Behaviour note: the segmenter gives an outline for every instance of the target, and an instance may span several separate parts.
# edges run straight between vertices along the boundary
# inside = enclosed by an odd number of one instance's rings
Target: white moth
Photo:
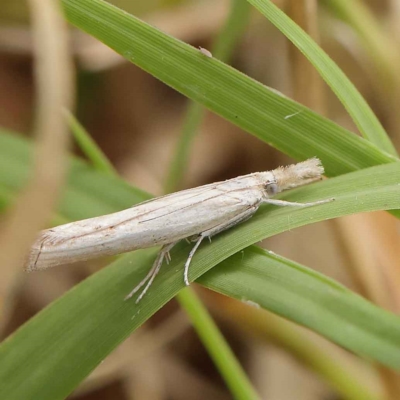
[[[148,274],[125,298],[129,298],[145,285],[136,302],[140,301],[150,286],[160,269],[164,258],[169,259],[169,252],[176,243],[183,239],[190,239],[194,244],[185,264],[184,271],[184,283],[189,286],[188,274],[190,262],[203,239],[209,238],[250,218],[263,203],[284,206],[308,207],[328,202],[333,199],[317,201],[309,203],[296,203],[270,198],[276,193],[321,179],[324,170],[319,159],[313,158],[297,164],[279,168],[272,171],[253,173],[232,179],[178,192],[146,201],[126,210],[107,215],[70,223],[42,231],[31,249],[25,268],[29,271],[38,270],[62,264],[77,262],[108,255],[112,255],[155,246],[163,246]]]

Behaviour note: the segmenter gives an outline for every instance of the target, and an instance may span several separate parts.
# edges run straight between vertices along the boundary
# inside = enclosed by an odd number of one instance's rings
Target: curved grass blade
[[[256,246],[252,246],[227,259],[199,278],[198,283],[225,295],[244,301],[249,299],[264,308],[304,326],[317,331],[326,337],[362,356],[370,357],[394,368],[400,369],[400,318],[375,306],[335,281],[313,270],[285,258],[266,251]]]
[[[75,388],[112,350],[177,293],[184,286],[182,278],[183,265],[191,245],[182,242],[172,254],[172,261],[168,268],[164,267],[148,293],[137,306],[133,301],[123,302],[124,296],[145,274],[155,255],[154,250],[138,251],[121,258],[108,267],[84,281],[30,320],[0,346],[0,382],[0,396],[9,399],[54,399],[63,398]],[[194,258],[190,273],[191,280],[195,280],[223,260],[263,238],[303,225],[352,213],[400,207],[400,186],[398,180],[400,164],[394,163],[363,170],[308,186],[288,193],[284,198],[296,201],[310,201],[322,198],[337,197],[335,202],[312,208],[295,210],[265,206],[249,221],[216,237],[212,243],[202,246]],[[395,333],[400,325],[399,319],[365,301],[363,307],[369,308],[369,317],[358,330],[348,330],[346,312],[359,313],[359,298],[351,302],[347,296],[346,306],[336,310],[341,317],[337,319],[337,314],[321,315],[321,309],[301,321],[330,339],[353,351],[393,367],[400,367],[394,355],[389,356],[385,333],[376,331],[377,320],[383,326],[391,326]],[[101,175],[102,192],[122,195],[117,199],[103,199],[106,208],[117,208],[112,202],[134,203],[135,191],[127,192],[126,185],[115,179]],[[80,191],[95,204],[99,201],[98,194],[89,196],[90,189],[85,188],[80,176],[78,181],[71,177],[72,197]],[[299,296],[283,302],[288,308],[287,312],[280,308],[280,314],[292,318],[294,308],[301,300],[308,307],[309,298]],[[98,174],[82,163],[80,173],[88,181]],[[332,284],[325,278],[313,282],[322,285],[320,291],[332,291]],[[246,299],[260,303],[260,297],[252,296],[250,290]],[[73,209],[66,209],[71,219],[77,219]],[[391,339],[390,346],[400,352],[400,346]],[[362,340],[357,344],[357,335],[369,336],[369,340]],[[328,321],[332,327],[336,323],[336,329],[326,330]],[[288,291],[293,283],[288,272]],[[243,296],[238,289],[236,296]],[[349,331],[343,336],[343,329]],[[224,291],[224,287],[214,289]],[[341,292],[337,291],[336,296],[340,296]]]
[[[205,57],[196,49],[161,32],[138,19],[101,0],[62,0],[68,21],[100,40],[132,62],[173,88],[285,153],[298,160],[318,156],[323,162],[327,175],[334,176],[369,166],[397,161],[397,158],[381,150],[370,142],[352,133],[301,105],[268,88],[216,59]],[[292,113],[297,115],[289,119],[284,118]]]
[[[246,0],[256,8],[284,34],[307,58],[319,72],[325,81],[331,88],[347,110],[353,119],[363,136],[372,142],[378,147],[392,155],[397,156],[396,149],[379,121],[365,100],[352,83],[336,64],[312,39],[308,34],[304,31],[282,11],[269,0]]]

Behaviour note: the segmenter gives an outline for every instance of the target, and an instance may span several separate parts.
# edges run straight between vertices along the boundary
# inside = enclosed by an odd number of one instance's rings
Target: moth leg
[[[137,303],[141,300],[151,285],[154,279],[158,273],[160,269],[163,262],[164,258],[170,258],[169,253],[173,246],[179,242],[177,241],[166,245],[164,245],[161,249],[157,257],[148,273],[142,281],[124,298],[127,300],[133,296],[137,291],[147,283],[146,287],[143,290],[135,302]]]
[[[189,286],[190,284],[188,278],[188,274],[189,266],[194,255],[197,249],[201,243],[202,241],[206,236],[203,233],[199,235],[196,241],[194,246],[190,252],[188,257],[185,263],[184,270],[184,281],[186,286]]]
[[[263,200],[263,203],[272,204],[272,205],[281,206],[289,206],[304,207],[308,207],[327,203],[335,200],[334,198],[330,198],[330,199],[321,200],[313,202],[303,203],[292,202],[274,199],[269,199]]]
[[[201,233],[200,233],[195,242],[194,246],[190,252],[185,264],[184,269],[184,281],[186,286],[189,286],[188,272],[191,261],[196,251],[204,238],[209,238],[209,240],[213,236],[251,218],[252,216],[257,210],[259,206],[259,202],[257,204],[249,207],[248,209],[232,218],[226,222]]]

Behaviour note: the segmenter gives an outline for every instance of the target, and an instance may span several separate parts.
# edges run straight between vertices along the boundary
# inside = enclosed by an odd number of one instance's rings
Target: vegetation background
[[[400,232],[397,211],[382,211],[400,209],[400,170],[396,160],[400,142],[398,105],[400,101],[400,3],[395,0],[270,0],[136,1],[64,0],[59,3],[47,0],[3,0],[0,9],[0,205],[2,212],[0,243],[1,335],[5,339],[0,348],[0,397],[10,399],[143,399],[342,399],[400,399],[400,320],[397,315],[400,310]],[[322,210],[261,210],[255,219],[203,247],[193,265],[193,276],[201,282],[181,291],[177,300],[171,300],[182,287],[182,264],[190,246],[183,244],[172,255],[173,263],[162,271],[150,294],[138,306],[121,300],[154,260],[154,251],[141,251],[113,260],[100,260],[25,275],[20,266],[37,229],[126,208],[149,197],[288,164],[312,156],[320,156],[331,179],[286,195],[297,201],[335,196],[338,201]],[[323,48],[350,80],[345,79],[314,42]],[[217,61],[221,60],[273,90],[258,84]],[[279,8],[308,34],[312,42],[279,12]],[[198,51],[199,46],[212,51],[213,59]],[[67,162],[67,153],[87,160]],[[137,19],[107,4],[113,4]]]

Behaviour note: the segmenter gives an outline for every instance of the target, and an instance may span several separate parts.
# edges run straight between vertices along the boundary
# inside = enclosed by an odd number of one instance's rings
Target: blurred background
[[[130,183],[154,195],[162,195],[189,103],[187,99],[84,33],[69,28],[68,43],[76,68],[75,114],[122,176]],[[327,382],[323,373],[314,369],[305,349],[298,348],[284,333],[290,332],[310,343],[326,357],[337,360],[339,368],[348,368],[379,400],[400,398],[399,377],[391,371],[367,363],[308,331],[267,313],[196,287],[262,397],[273,400],[307,399],[330,400],[346,398]],[[230,399],[230,394],[186,318],[175,302],[171,301],[104,361],[70,398],[79,399]],[[274,2],[308,32],[340,66],[367,100],[400,151],[399,110],[400,96],[400,2],[396,0],[375,0],[353,1],[281,0]],[[308,226],[268,239],[262,246],[332,277],[384,308],[399,313],[400,296],[389,284],[398,273],[400,254],[400,228],[397,219],[383,212],[348,217]],[[300,102],[357,134],[356,128],[341,104],[307,61],[265,18],[252,9],[245,29],[235,48],[229,63],[242,72]],[[294,161],[215,115],[206,112],[196,134],[179,189],[192,187],[252,172],[272,169]],[[0,8],[0,126],[19,135],[32,136],[36,110],[32,37],[28,5],[25,0],[2,0]],[[228,16],[231,4],[228,0],[135,0],[114,0],[109,2],[135,15],[165,32],[196,47],[210,49]],[[24,290],[16,293],[15,303],[2,334],[7,335],[45,306],[99,267],[93,264],[50,270],[24,278]],[[262,328],[255,323],[261,320],[265,322]],[[75,145],[75,154],[83,156]]]

